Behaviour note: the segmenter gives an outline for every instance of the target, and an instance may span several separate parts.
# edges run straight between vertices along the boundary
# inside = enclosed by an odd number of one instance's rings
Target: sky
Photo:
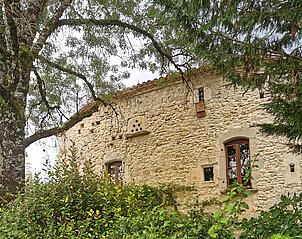
[[[58,143],[55,137],[50,137],[45,139],[38,141],[32,144],[26,148],[26,173],[36,173],[40,172],[43,177],[43,166],[48,158],[50,162],[53,165],[57,159],[58,149]],[[132,70],[131,75],[129,79],[123,81],[126,87],[130,87],[139,83],[145,82],[149,80],[152,80],[159,77],[158,73],[152,74],[154,73],[144,70]]]

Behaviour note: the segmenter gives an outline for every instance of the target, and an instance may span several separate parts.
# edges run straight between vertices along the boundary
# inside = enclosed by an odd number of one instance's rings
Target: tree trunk
[[[15,100],[13,96],[8,99],[0,95],[0,184],[7,188],[10,192],[16,191],[16,187],[20,188],[24,186],[25,172],[25,149],[23,145],[25,136],[24,125],[25,127],[24,107]]]

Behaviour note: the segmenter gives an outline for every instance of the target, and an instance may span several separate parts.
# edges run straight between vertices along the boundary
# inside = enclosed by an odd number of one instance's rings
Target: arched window
[[[109,163],[108,166],[108,173],[110,177],[111,182],[117,184],[122,181],[122,162],[120,161],[115,161],[117,162]]]
[[[242,184],[246,175],[247,172],[250,168],[250,157],[249,140],[247,139],[237,139],[239,140],[234,140],[225,144],[226,152],[226,166],[227,184],[228,186],[232,184],[237,181],[238,183]],[[247,187],[251,187],[251,182],[249,182],[247,186]]]

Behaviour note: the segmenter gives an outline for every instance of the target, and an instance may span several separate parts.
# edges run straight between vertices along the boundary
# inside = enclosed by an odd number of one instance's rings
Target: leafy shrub
[[[302,194],[298,195],[294,194],[292,197],[288,196],[281,196],[281,201],[271,207],[269,211],[261,211],[260,215],[256,218],[247,219],[243,219],[240,229],[244,231],[239,238],[269,238],[274,235],[275,236],[271,238],[297,238],[297,236],[302,235],[302,228],[301,224],[302,220],[302,212],[301,208],[302,204]]]
[[[130,184],[124,186],[111,184],[109,178],[99,176],[94,173],[93,166],[89,161],[81,167],[74,146],[68,159],[62,159],[61,163],[52,170],[48,170],[48,180],[44,182],[40,180],[38,176],[28,181],[23,191],[18,194],[15,199],[0,210],[0,238],[82,238],[208,238],[207,232],[213,222],[212,217],[199,210],[192,210],[189,215],[183,215],[175,211],[166,210],[175,204],[173,188],[170,184],[165,187],[155,188]]]
[[[242,232],[239,238],[302,238],[297,236],[302,235],[301,220],[301,213],[302,195],[289,197],[282,196],[281,202],[275,205],[267,212],[262,212],[258,218],[244,219],[241,223],[238,216],[249,207],[244,200],[251,192],[240,185],[232,185],[227,196],[221,200],[225,206],[213,214],[204,213],[203,209],[195,207],[185,215],[171,209],[176,207],[175,195],[177,191],[190,190],[190,188],[170,184],[155,188],[144,185],[140,186],[129,184],[124,186],[112,184],[109,178],[102,177],[94,173],[94,167],[90,161],[81,166],[74,147],[70,149],[71,154],[67,159],[62,159],[59,165],[48,169],[48,180],[44,182],[40,180],[38,174],[34,179],[30,179],[23,190],[18,195],[8,194],[2,198],[0,209],[0,238],[24,239],[83,238],[116,238],[120,239],[153,238],[221,238],[229,239],[234,238],[234,230],[239,228]]]

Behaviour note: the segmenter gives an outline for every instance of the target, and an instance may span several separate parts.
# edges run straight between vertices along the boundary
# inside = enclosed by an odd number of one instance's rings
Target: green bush
[[[302,204],[302,194],[298,195],[294,194],[292,197],[288,196],[281,196],[281,201],[271,207],[269,211],[262,211],[258,217],[249,219],[243,219],[241,224],[240,229],[244,231],[239,238],[278,238],[298,238],[299,235],[302,235],[302,228],[301,224],[302,220],[302,212],[301,208]]]
[[[38,176],[28,181],[23,191],[18,194],[15,199],[0,209],[0,238],[103,238],[208,238],[207,232],[213,222],[212,217],[199,210],[192,210],[189,215],[184,215],[166,208],[175,208],[174,190],[183,190],[183,187],[174,187],[170,185],[158,188],[129,184],[124,186],[112,184],[109,179],[95,174],[92,163],[88,161],[81,167],[74,146],[68,159],[62,159],[59,165],[52,170],[47,170],[49,179],[45,182],[40,180]]]
[[[221,238],[230,239],[235,237],[234,229],[241,229],[240,238],[297,238],[302,234],[301,223],[301,213],[302,195],[289,197],[282,196],[281,202],[275,205],[267,212],[261,212],[260,217],[239,221],[239,215],[249,207],[244,200],[251,192],[240,185],[236,185],[229,189],[229,194],[222,200],[224,207],[213,214],[204,213],[203,209],[197,206],[186,214],[182,214],[177,211],[174,195],[177,191],[192,190],[189,188],[170,184],[155,188],[144,185],[140,186],[129,184],[123,186],[112,184],[108,178],[97,175],[91,162],[80,165],[75,148],[71,147],[71,156],[61,160],[59,165],[47,169],[48,175],[47,181],[41,181],[38,175],[28,181],[24,189],[16,195],[8,194],[2,198],[0,209],[0,238],[21,239],[47,239],[62,238],[66,239],[79,238],[115,238],[119,239],[154,238]]]

